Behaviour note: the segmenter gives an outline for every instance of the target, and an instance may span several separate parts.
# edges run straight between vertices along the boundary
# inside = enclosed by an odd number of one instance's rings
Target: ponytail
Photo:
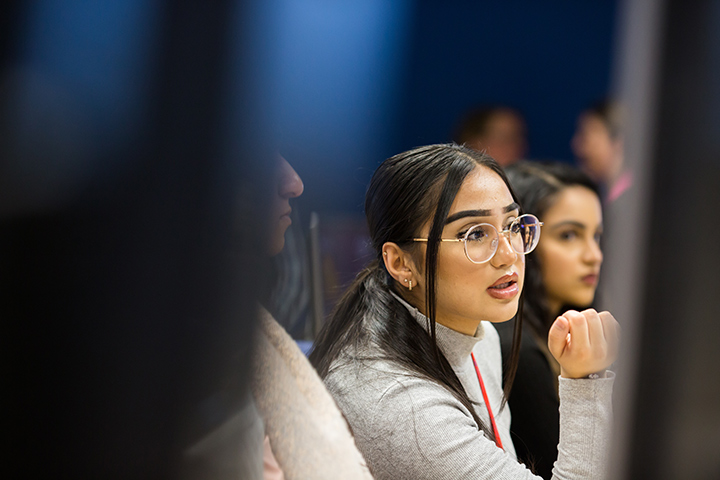
[[[345,346],[352,343],[357,347],[361,334],[363,319],[366,313],[371,309],[369,304],[377,303],[374,295],[383,294],[381,286],[385,282],[380,279],[387,273],[376,259],[362,270],[356,277],[353,282],[340,299],[331,313],[329,319],[325,324],[315,340],[313,349],[309,356],[309,360],[323,379],[328,374],[330,365],[339,355]]]
[[[436,343],[430,334],[430,330],[426,331],[406,308],[392,295],[390,278],[381,261],[375,260],[359,273],[338,303],[315,341],[315,347],[308,358],[323,379],[329,374],[331,364],[339,365],[346,361],[388,361],[402,366],[417,376],[439,384],[451,392],[468,410],[477,424],[487,437],[494,440],[494,432],[477,415],[473,404],[446,358],[438,351]],[[362,353],[362,346],[377,345],[382,353],[370,356]],[[341,352],[349,358],[341,358]]]

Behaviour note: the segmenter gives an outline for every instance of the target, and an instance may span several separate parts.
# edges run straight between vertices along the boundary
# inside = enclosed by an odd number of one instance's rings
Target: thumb
[[[569,332],[569,322],[565,317],[559,316],[552,325],[549,331],[548,338],[548,347],[552,355],[557,359],[558,359],[562,356],[567,345],[567,336]]]

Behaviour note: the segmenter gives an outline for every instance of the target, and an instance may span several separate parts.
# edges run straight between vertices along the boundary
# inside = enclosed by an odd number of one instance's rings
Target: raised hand
[[[584,378],[591,374],[604,372],[616,359],[619,345],[619,325],[612,315],[608,311],[599,313],[592,308],[581,312],[571,310],[558,317],[550,328],[548,339],[548,346],[551,353],[559,363],[561,367],[561,376],[568,378]]]

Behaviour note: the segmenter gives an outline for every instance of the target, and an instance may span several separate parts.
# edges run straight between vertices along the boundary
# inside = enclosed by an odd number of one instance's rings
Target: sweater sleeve
[[[614,373],[608,371],[608,378],[598,379],[559,379],[560,409],[560,441],[558,447],[558,458],[553,469],[553,478],[562,479],[578,478],[599,479],[605,478],[608,461],[612,422],[612,391],[614,380]]]
[[[336,372],[325,380],[353,429],[358,446],[365,456],[376,479],[466,479],[509,480],[538,478],[509,454],[500,449],[480,431],[466,408],[441,386],[432,382],[408,375],[390,374],[369,368],[353,368],[349,375]],[[558,479],[597,479],[598,465],[604,458],[597,449],[605,446],[606,439],[600,440],[607,428],[587,422],[608,422],[607,408],[595,405],[583,406],[586,402],[593,403],[586,395],[593,395],[606,400],[605,389],[577,385],[572,381],[566,388],[571,403],[565,411],[571,415],[583,415],[583,417],[569,422],[562,431],[570,442],[578,442],[578,438],[583,438],[578,446],[569,445],[561,449],[561,458],[556,465]],[[583,437],[593,431],[593,440]]]

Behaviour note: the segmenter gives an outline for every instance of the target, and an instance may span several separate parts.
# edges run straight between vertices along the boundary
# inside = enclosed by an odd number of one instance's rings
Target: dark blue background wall
[[[448,141],[457,119],[468,108],[476,104],[502,102],[516,106],[528,117],[530,157],[572,161],[569,142],[578,112],[589,103],[609,93],[617,1],[509,0],[501,2],[459,1],[398,1],[326,2],[303,0],[273,0],[265,4],[261,29],[271,41],[268,70],[272,82],[273,116],[282,138],[282,150],[304,179],[307,188],[299,203],[303,209],[331,213],[361,213],[365,188],[375,167],[388,156],[418,145]]]
[[[274,125],[273,135],[280,149],[305,180],[306,192],[298,201],[302,212],[361,214],[365,188],[375,167],[386,157],[418,145],[448,141],[459,116],[468,108],[481,103],[507,102],[523,111],[528,119],[530,157],[572,160],[568,142],[579,110],[608,92],[617,0],[506,0],[502,1],[322,0],[268,0],[239,2],[251,10],[243,24],[229,19],[230,42],[247,42],[253,54],[232,67],[251,72],[240,87],[259,92],[252,107],[263,112],[256,125]],[[100,136],[111,134],[100,130],[120,131],[145,108],[135,93],[156,67],[159,3],[113,1],[101,8],[65,7],[60,0],[45,0],[26,12],[28,34],[18,53],[38,76],[51,77],[51,81],[82,87],[84,108],[69,113],[94,126]],[[46,104],[43,95],[31,95],[30,100]],[[190,35],[193,24],[184,27]]]
[[[589,103],[606,94],[609,87],[615,8],[614,1],[545,1],[512,0],[501,2],[418,2],[413,19],[409,70],[404,82],[403,127],[399,133],[399,148],[447,140],[457,119],[469,106],[482,103],[510,103],[525,113],[529,124],[530,156],[570,160],[569,138],[572,134],[577,113]]]

